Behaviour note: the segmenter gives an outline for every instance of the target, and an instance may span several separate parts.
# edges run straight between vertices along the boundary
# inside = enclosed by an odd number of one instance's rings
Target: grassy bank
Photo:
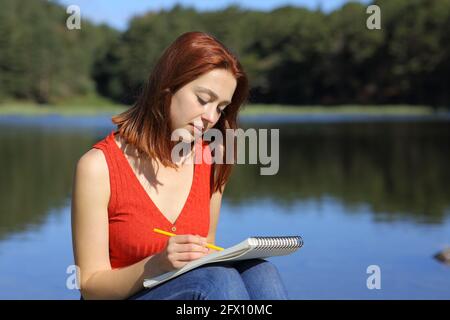
[[[0,104],[0,115],[16,115],[31,116],[55,114],[67,116],[76,115],[96,115],[104,113],[118,113],[125,110],[126,106],[121,105],[96,95],[90,95],[72,99],[69,101],[62,101],[52,104],[38,104],[28,101],[5,101]]]
[[[425,106],[395,105],[351,105],[329,106],[304,106],[272,105],[255,104],[245,106],[240,114],[245,115],[280,115],[292,114],[296,115],[323,114],[341,114],[384,115],[429,115],[436,112],[431,107]],[[5,115],[14,115],[33,116],[55,114],[66,116],[72,116],[108,114],[116,114],[121,112],[127,108],[127,106],[112,103],[108,101],[96,100],[89,101],[83,100],[73,102],[51,105],[44,104],[38,105],[33,103],[12,101],[0,104],[0,116]],[[448,112],[448,110],[439,109],[438,112]]]
[[[432,114],[435,112],[432,107],[426,106],[396,105],[348,105],[326,106],[317,105],[315,106],[299,106],[277,105],[269,105],[255,104],[244,107],[243,114],[255,115],[264,114],[305,114],[303,115],[311,114],[352,114],[375,115],[425,115]]]
[[[66,116],[76,116],[87,115],[85,116],[104,114],[104,113],[113,114],[118,113],[126,109],[124,106],[118,105],[98,106],[94,107],[82,105],[69,105],[65,106],[59,105],[39,105],[24,103],[15,103],[11,104],[0,105],[0,116],[5,115],[11,115],[34,116],[56,114]]]

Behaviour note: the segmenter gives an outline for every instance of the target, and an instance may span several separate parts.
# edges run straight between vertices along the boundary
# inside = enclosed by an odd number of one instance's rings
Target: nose
[[[206,128],[209,123],[214,123],[216,120],[217,113],[215,111],[215,107],[212,103],[205,108],[201,118]]]

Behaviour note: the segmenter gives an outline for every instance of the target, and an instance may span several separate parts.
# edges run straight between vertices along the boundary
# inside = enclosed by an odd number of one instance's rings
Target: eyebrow
[[[216,93],[209,89],[204,87],[198,86],[195,87],[196,90],[205,92],[211,96],[215,99],[218,99],[218,95]],[[225,100],[221,102],[221,104],[223,103],[230,104],[231,102],[227,100]]]

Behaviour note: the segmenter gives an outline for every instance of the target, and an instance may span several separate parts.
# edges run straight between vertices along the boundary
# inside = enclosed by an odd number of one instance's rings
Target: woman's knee
[[[203,299],[226,300],[234,299],[239,300],[245,300],[250,299],[244,283],[239,273],[236,269],[229,267],[218,265],[209,265],[194,270],[198,277],[200,286],[198,287],[201,292],[199,294],[205,298]]]
[[[241,262],[235,265],[236,270],[239,272],[251,299],[287,299],[287,292],[278,270],[274,264],[264,259],[249,259]]]
[[[250,259],[246,260],[238,261],[234,264],[234,266],[238,272],[242,274],[244,272],[250,269],[259,271],[260,272],[268,275],[272,274],[273,275],[278,275],[278,270],[274,264],[264,259],[259,258],[257,259]]]
[[[266,273],[266,274],[275,276],[279,276],[279,272],[276,266],[271,262],[266,260],[260,259],[258,260],[262,260],[260,262],[256,264],[258,268],[260,268],[262,272]]]
[[[273,281],[281,281],[281,277],[279,272],[276,266],[272,262],[262,259],[249,259],[251,260],[246,260],[239,264],[235,266],[236,270],[240,273],[241,277],[245,275],[250,275],[250,273],[252,277],[258,277],[264,279],[270,279]]]

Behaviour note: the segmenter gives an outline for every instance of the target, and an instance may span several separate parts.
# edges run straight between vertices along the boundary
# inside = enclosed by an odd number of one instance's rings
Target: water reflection
[[[74,166],[77,160],[86,149],[95,139],[95,134],[89,131],[67,130],[60,130],[54,131],[37,127],[14,127],[2,126],[0,137],[0,148],[2,155],[0,159],[0,204],[0,240],[10,233],[14,233],[38,226],[43,222],[51,209],[57,209],[67,205],[66,201],[71,192]]]
[[[353,208],[362,205],[368,206],[377,220],[409,219],[422,223],[440,223],[449,212],[450,196],[450,170],[448,165],[450,129],[448,122],[362,123],[314,123],[265,124],[243,123],[244,128],[253,127],[280,128],[280,166],[278,174],[273,176],[260,176],[260,165],[239,165],[235,167],[231,180],[227,187],[225,201],[232,206],[237,206],[253,201],[268,199],[282,206],[288,206],[298,200],[316,200],[323,197],[331,197],[343,203],[349,215],[353,213]],[[0,190],[0,240],[8,235],[40,224],[51,209],[60,208],[66,205],[71,193],[74,166],[78,158],[96,142],[109,133],[112,127],[71,129],[22,126],[7,126],[3,124],[0,134],[1,165]]]
[[[263,126],[267,128],[280,128],[280,170],[276,176],[259,176],[259,166],[251,165],[237,165],[226,193],[228,200],[236,204],[253,199],[269,198],[281,205],[288,205],[296,200],[316,200],[324,196],[331,197],[343,202],[351,215],[352,208],[361,205],[368,205],[377,220],[389,221],[406,218],[425,223],[439,223],[449,211],[450,203],[450,170],[448,164],[450,157],[450,148],[448,143],[450,136],[450,127],[447,122],[435,122],[375,123],[364,122],[358,123],[272,124]],[[254,127],[258,125],[249,123],[243,127]]]

